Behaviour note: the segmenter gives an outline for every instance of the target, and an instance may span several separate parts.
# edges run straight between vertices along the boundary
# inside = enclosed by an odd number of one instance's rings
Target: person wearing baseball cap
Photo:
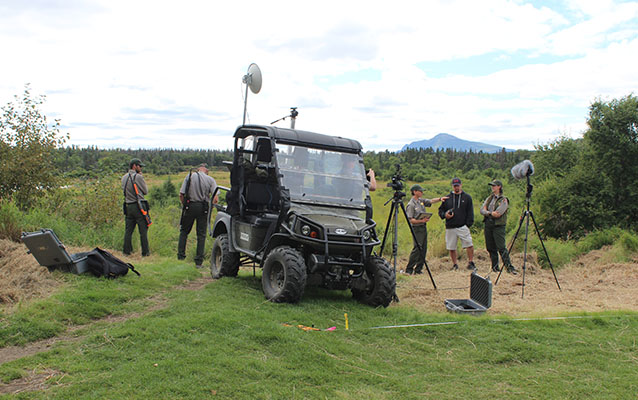
[[[496,179],[487,184],[491,187],[492,192],[483,203],[480,212],[484,217],[484,231],[486,248],[490,256],[492,267],[492,271],[496,272],[500,271],[498,264],[500,254],[503,264],[507,272],[513,274],[517,274],[517,270],[511,263],[505,240],[506,232],[507,213],[509,206],[509,201],[503,194],[503,185],[501,181]]]
[[[124,204],[123,209],[125,216],[125,231],[123,249],[123,254],[130,255],[132,251],[132,235],[136,225],[139,231],[142,256],[148,256],[150,253],[148,239],[148,226],[144,216],[138,205],[138,198],[142,200],[148,192],[147,185],[142,174],[142,168],[144,165],[139,158],[132,158],[129,164],[129,171],[122,176],[121,183],[124,195]],[[138,193],[136,193],[134,185],[138,187]]]
[[[429,199],[422,199],[423,193],[423,189],[419,184],[415,184],[410,188],[412,196],[406,207],[406,214],[413,229],[415,240],[413,244],[413,248],[410,254],[408,263],[404,272],[410,275],[414,273],[418,274],[422,274],[424,264],[427,251],[427,228],[426,223],[429,221],[431,214],[427,212],[426,208],[437,202],[447,199],[446,197]],[[418,249],[420,245],[422,252]]]
[[[204,260],[204,256],[209,209],[209,203],[212,196],[212,204],[217,204],[218,200],[218,196],[216,193],[217,184],[214,178],[208,175],[208,166],[206,163],[198,164],[197,171],[194,172],[191,170],[184,180],[180,189],[179,198],[182,205],[182,215],[180,219],[180,232],[178,241],[177,260],[184,260],[186,257],[186,251],[187,239],[195,222],[196,226],[196,234],[197,238],[196,253],[194,260],[196,268],[201,268]]]
[[[452,270],[458,270],[457,257],[457,250],[458,242],[460,239],[462,247],[466,249],[468,260],[467,269],[472,270],[476,269],[473,259],[473,244],[471,234],[469,228],[473,225],[474,217],[473,205],[471,196],[463,191],[461,179],[457,177],[452,179],[451,184],[453,189],[443,202],[439,208],[439,215],[441,219],[445,219],[446,231],[446,247],[450,254],[453,264]]]

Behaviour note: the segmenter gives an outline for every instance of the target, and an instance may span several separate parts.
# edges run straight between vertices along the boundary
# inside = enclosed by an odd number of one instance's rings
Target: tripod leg
[[[544,244],[544,242],[541,236],[532,211],[528,211],[531,217],[537,234],[542,246],[544,253],[547,258],[548,261],[559,290],[560,291],[562,291],[556,275],[548,253]]]
[[[529,222],[529,212],[528,209],[525,213],[526,223],[525,229],[524,250],[523,270],[522,283],[522,296],[520,297],[524,298],[525,281],[526,273],[526,266],[527,254],[528,244]]]
[[[525,215],[525,209],[519,219],[519,225],[513,237],[509,247],[508,250],[508,255],[509,253],[511,258],[511,251],[517,238],[519,233],[522,226]],[[498,275],[496,280],[494,284],[495,286],[498,282],[502,273],[503,273],[504,268],[501,268]]]
[[[379,253],[379,256],[382,256],[388,232],[390,228],[390,223],[392,220],[392,218],[395,206],[395,203],[393,202],[389,213],[383,238]]]
[[[416,243],[421,255],[423,255],[423,249],[418,241],[409,220],[405,207],[405,205],[401,201],[400,206],[412,236],[414,242]],[[433,285],[434,289],[437,289],[437,287],[434,280],[428,265],[424,257],[423,261],[430,278]]]

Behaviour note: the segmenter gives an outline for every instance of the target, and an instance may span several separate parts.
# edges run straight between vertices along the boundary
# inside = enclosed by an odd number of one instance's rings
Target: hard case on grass
[[[69,255],[64,246],[55,234],[51,229],[41,229],[40,231],[32,232],[23,232],[21,238],[29,250],[29,253],[33,255],[40,265],[47,267],[50,271],[58,269],[76,274],[81,274],[88,271],[87,258],[86,253],[81,253]]]
[[[476,315],[484,313],[487,309],[491,307],[492,301],[492,283],[488,277],[484,278],[477,274],[473,271],[470,278],[470,299],[445,299],[444,304],[449,312],[466,313]]]

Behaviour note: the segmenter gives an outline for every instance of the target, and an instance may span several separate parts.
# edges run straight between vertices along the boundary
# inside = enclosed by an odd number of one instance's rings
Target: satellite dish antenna
[[[245,100],[244,109],[243,122],[244,126],[246,121],[247,105],[248,87],[253,93],[257,94],[261,90],[262,82],[262,75],[260,70],[257,64],[251,63],[248,69],[247,74],[243,76],[242,81],[246,86]]]

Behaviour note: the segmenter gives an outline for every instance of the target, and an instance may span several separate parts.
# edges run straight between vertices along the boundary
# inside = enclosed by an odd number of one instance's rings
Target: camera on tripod
[[[401,174],[401,166],[400,164],[396,164],[396,169],[395,173],[391,178],[391,182],[387,183],[387,186],[392,188],[392,189],[396,191],[400,191],[404,189],[404,179]]]

